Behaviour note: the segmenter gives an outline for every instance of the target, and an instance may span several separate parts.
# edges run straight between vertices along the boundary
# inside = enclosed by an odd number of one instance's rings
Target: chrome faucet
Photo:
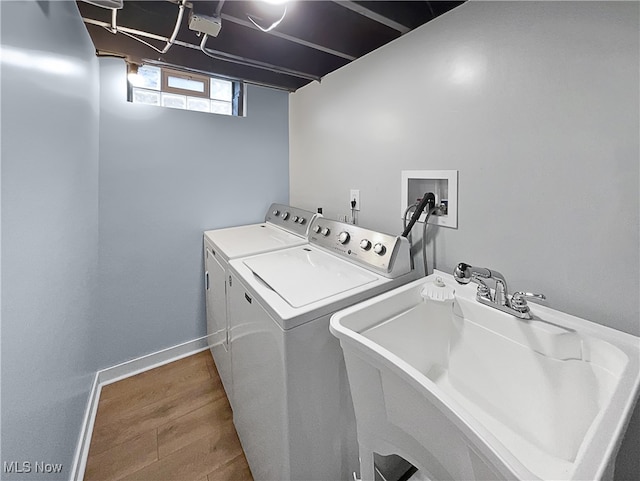
[[[476,299],[481,303],[515,316],[521,319],[532,319],[526,299],[531,298],[543,300],[547,298],[542,294],[534,294],[522,292],[516,292],[510,299],[508,295],[508,290],[506,281],[503,275],[497,271],[484,268],[480,268],[469,265],[465,263],[459,263],[453,271],[453,275],[457,282],[461,284],[468,284],[471,280],[479,284],[477,291]],[[491,279],[495,281],[495,294],[492,296],[490,289],[484,281],[486,279]]]

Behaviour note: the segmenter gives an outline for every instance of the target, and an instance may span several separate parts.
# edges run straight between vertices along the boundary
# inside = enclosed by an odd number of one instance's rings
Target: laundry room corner
[[[127,102],[126,65],[122,59],[103,58],[99,60],[101,85],[99,208],[100,229],[99,270],[99,327],[94,341],[103,368],[199,338],[206,335],[203,282],[204,270],[202,263],[202,232],[213,228],[262,221],[262,215],[273,201],[288,202],[288,93],[248,84],[246,96],[246,116],[226,116],[156,107]]]

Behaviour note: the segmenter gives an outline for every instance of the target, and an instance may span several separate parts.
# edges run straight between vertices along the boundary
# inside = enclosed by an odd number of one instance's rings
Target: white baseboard
[[[208,349],[207,336],[205,336],[159,351],[110,367],[97,371],[89,395],[78,442],[70,475],[70,481],[82,481],[84,476],[99,399],[102,387],[109,384],[140,373],[189,356]]]
[[[96,415],[101,388],[99,381],[99,370],[95,375],[89,395],[78,442],[75,453],[69,480],[72,481],[81,481],[84,476],[91,438]]]

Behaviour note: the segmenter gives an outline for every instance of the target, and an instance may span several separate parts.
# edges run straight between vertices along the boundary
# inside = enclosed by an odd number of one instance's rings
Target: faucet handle
[[[475,279],[478,284],[477,292],[476,294],[477,298],[483,298],[490,301],[493,301],[489,287],[486,284],[481,278],[477,278]]]
[[[523,312],[524,313],[529,311],[526,298],[527,299],[547,300],[545,294],[537,294],[526,292],[519,291],[514,293],[511,299],[511,308],[519,312]]]

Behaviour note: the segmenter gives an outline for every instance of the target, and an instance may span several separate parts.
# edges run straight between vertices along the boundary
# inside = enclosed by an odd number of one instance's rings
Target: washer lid
[[[251,255],[278,249],[282,249],[299,245],[306,244],[307,239],[268,224],[264,223],[206,231],[205,235],[217,248],[223,256],[229,259]]]
[[[266,254],[244,260],[244,264],[261,280],[273,290],[291,306],[297,308],[319,301],[349,290],[377,281],[377,276],[357,266],[326,253],[306,247],[302,247]]]

